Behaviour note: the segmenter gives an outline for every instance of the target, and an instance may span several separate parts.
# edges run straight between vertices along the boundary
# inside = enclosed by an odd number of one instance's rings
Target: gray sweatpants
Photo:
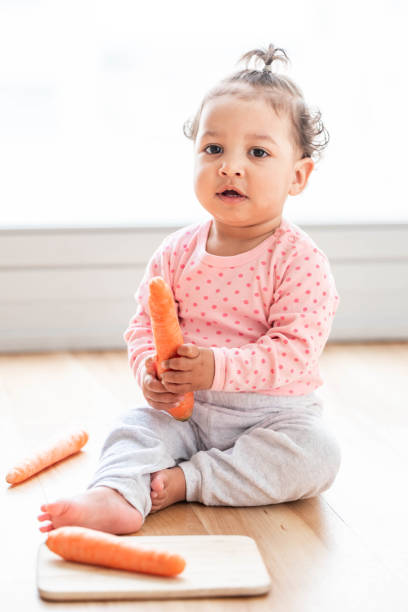
[[[147,406],[134,408],[122,417],[105,441],[97,470],[89,488],[102,485],[118,490],[145,518],[151,509],[150,490],[150,473],[178,465],[184,472],[186,483],[186,499],[207,505],[254,506],[279,503],[315,496],[329,487],[337,474],[340,464],[340,451],[337,441],[324,424],[322,417],[322,404],[315,392],[305,396],[272,396],[253,393],[235,393],[206,390],[195,392],[195,403],[192,417],[186,422],[177,421],[167,413]]]

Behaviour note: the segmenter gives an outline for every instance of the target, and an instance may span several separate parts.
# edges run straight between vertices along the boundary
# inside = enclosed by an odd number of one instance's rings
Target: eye
[[[255,157],[262,158],[269,155],[266,151],[260,148],[256,147],[250,150],[256,152],[261,152],[261,155],[255,154],[254,155]],[[262,153],[264,154],[266,155],[262,155]]]
[[[211,144],[205,147],[204,151],[207,152],[207,149],[213,148],[220,149],[222,148],[219,145]],[[221,151],[214,151],[210,152],[208,151],[210,155],[212,154],[216,154],[220,152]]]

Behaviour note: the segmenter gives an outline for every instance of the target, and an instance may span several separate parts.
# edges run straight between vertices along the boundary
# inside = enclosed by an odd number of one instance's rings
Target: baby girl
[[[148,515],[184,499],[208,505],[251,506],[282,503],[318,495],[333,483],[340,465],[339,445],[324,421],[322,401],[315,390],[322,385],[318,361],[329,335],[339,299],[327,257],[302,229],[282,216],[287,196],[300,194],[306,187],[316,161],[329,140],[318,111],[311,113],[298,86],[289,78],[274,71],[277,61],[287,61],[286,52],[271,45],[266,50],[258,49],[245,53],[246,68],[224,79],[206,94],[193,120],[185,123],[184,132],[193,141],[195,195],[210,217],[205,222],[193,224],[170,234],[152,255],[137,293],[137,310],[125,333],[130,365],[147,403],[132,409],[113,428],[103,446],[99,464],[87,490],[74,497],[42,505],[42,532],[64,525],[79,525],[118,534],[137,532]],[[159,378],[153,363],[155,352],[148,308],[148,282],[153,276],[162,276],[173,291],[184,340],[176,356],[163,364],[168,370]],[[187,392],[194,392],[194,411],[188,421],[178,421],[168,413]],[[259,69],[248,69],[251,58],[263,64]]]

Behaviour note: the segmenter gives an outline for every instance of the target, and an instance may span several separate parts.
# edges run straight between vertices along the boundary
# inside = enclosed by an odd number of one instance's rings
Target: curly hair
[[[195,141],[198,131],[201,115],[205,104],[212,99],[225,95],[235,95],[240,99],[250,100],[261,95],[273,108],[277,114],[286,113],[291,120],[293,137],[295,145],[301,152],[301,158],[311,157],[315,162],[319,161],[329,141],[329,134],[322,121],[320,110],[316,109],[312,110],[306,103],[302,92],[292,79],[286,76],[272,71],[272,64],[280,61],[286,64],[290,63],[288,56],[284,50],[269,43],[268,49],[254,49],[244,54],[237,63],[246,60],[246,68],[223,79],[206,94],[193,118],[188,119],[183,125],[183,132],[186,137]],[[248,68],[250,61],[254,56],[256,62],[263,61],[264,65],[262,70]]]

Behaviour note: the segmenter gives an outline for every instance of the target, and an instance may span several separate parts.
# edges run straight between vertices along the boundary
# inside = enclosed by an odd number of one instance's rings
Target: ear
[[[298,160],[295,164],[293,172],[292,182],[289,189],[288,194],[291,195],[296,195],[302,192],[306,186],[310,175],[314,167],[314,161],[309,157]]]

